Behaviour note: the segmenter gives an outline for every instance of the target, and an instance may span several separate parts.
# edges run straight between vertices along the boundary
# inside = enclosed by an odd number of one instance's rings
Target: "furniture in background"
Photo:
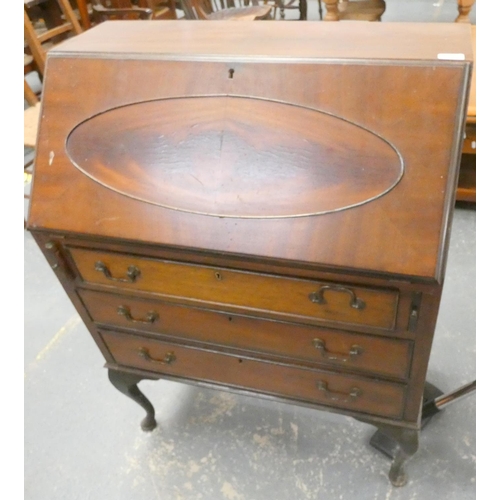
[[[35,149],[36,143],[40,113],[41,104],[38,98],[26,81],[24,79],[24,100],[28,103],[28,107],[24,111],[24,144],[25,148]],[[24,179],[25,191],[24,198],[29,200],[30,196],[29,191],[30,191],[33,171],[34,154],[30,154],[27,156],[25,151],[24,174]],[[26,218],[24,221],[24,226],[26,229]]]
[[[336,21],[350,19],[366,20],[366,10],[372,12],[371,17],[376,16],[376,11],[380,8],[375,5],[381,3],[375,0],[323,0],[327,11],[324,20],[329,21]],[[458,15],[455,22],[470,22],[469,15],[475,0],[457,0]],[[362,12],[364,17],[360,18],[355,17],[358,9]],[[361,4],[366,3],[366,8],[360,9],[361,5],[354,5],[357,4]],[[371,18],[367,20],[380,20],[380,18]],[[344,6],[340,5],[344,2]]]
[[[338,14],[339,20],[379,21],[381,21],[382,16],[386,8],[386,4],[384,0],[339,0],[338,5]]]
[[[44,0],[43,5],[50,16],[43,19],[45,25],[43,29],[37,29],[34,24],[35,19],[30,19],[30,8],[43,4],[34,0],[24,0],[24,36],[34,60],[41,78],[43,80],[47,50],[62,39],[68,36],[73,36],[79,34],[83,31],[71,6],[68,0]]]
[[[467,110],[467,116],[462,153],[461,165],[456,197],[457,201],[476,202],[476,26],[471,24],[471,36],[474,58],[474,66],[469,97],[469,102]]]
[[[291,11],[298,10],[299,14],[298,21],[307,21],[307,0],[277,0],[273,2],[263,2],[276,5],[276,10],[279,11],[279,18],[284,21],[287,11]],[[322,0],[318,0],[319,19],[323,19],[323,7]],[[276,13],[274,13],[274,18],[276,18]]]
[[[183,0],[182,2],[186,18],[192,20],[196,19],[201,20],[244,20],[249,21],[270,19],[272,11],[276,9],[276,5],[271,3],[269,4],[262,4],[257,0],[252,0],[246,3],[244,0],[227,2],[223,0]]]
[[[90,14],[91,10],[91,2],[86,0],[74,0],[80,17],[80,24],[83,30],[88,30],[91,26],[91,18]]]
[[[299,10],[299,20],[307,20],[307,0],[277,0],[276,4],[280,13],[280,18],[281,20],[285,19],[285,10]],[[321,0],[318,0],[319,8],[320,18],[322,18],[322,7]]]
[[[175,0],[92,0],[92,7],[96,23],[107,20],[120,19],[140,19],[144,20],[151,19],[161,20],[170,19],[168,20],[177,19],[175,4]]]
[[[327,11],[324,20],[329,21],[355,20],[380,21],[386,7],[384,0],[323,0]]]
[[[143,0],[146,5],[150,5],[150,7],[153,11],[153,19],[162,20],[170,20],[177,19],[176,6],[176,0]]]
[[[38,98],[26,81],[25,79],[24,82],[24,97],[28,104],[32,106],[36,105],[39,101]],[[25,140],[25,144],[26,146],[26,142]]]
[[[458,23],[391,23],[234,23],[156,22],[115,22],[100,25],[52,50],[45,85],[32,199],[28,227],[103,354],[112,384],[147,411],[141,427],[148,431],[156,426],[154,408],[136,385],[144,378],[167,379],[243,393],[347,415],[373,425],[399,444],[388,476],[395,486],[406,483],[405,462],[417,451],[426,374],[443,287],[463,132],[465,103],[472,61],[468,26]],[[463,52],[465,60],[436,59],[437,53]],[[304,92],[304,88],[323,88],[327,85],[336,92]],[[391,100],[372,88],[391,88]]]
[[[153,10],[148,7],[140,7],[132,4],[131,0],[118,0],[114,1],[108,0],[92,0],[92,6],[93,16],[96,23],[117,19],[126,20],[136,19],[149,20],[153,18]]]
[[[475,0],[457,0],[458,8],[458,15],[455,22],[461,22],[470,23],[470,12],[472,8],[475,3]]]
[[[26,53],[26,51],[27,47],[29,52],[29,50],[26,40],[25,42],[24,63],[24,74],[25,76],[30,73],[37,70],[34,64],[34,59],[32,55]]]

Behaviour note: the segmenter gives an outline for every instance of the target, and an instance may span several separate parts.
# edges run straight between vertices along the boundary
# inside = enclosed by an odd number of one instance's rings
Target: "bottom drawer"
[[[327,371],[281,365],[188,347],[155,340],[135,335],[100,331],[101,335],[117,364],[170,375],[246,389],[252,391],[298,399],[340,408],[351,411],[401,419],[405,394],[405,386],[401,384],[385,382]]]

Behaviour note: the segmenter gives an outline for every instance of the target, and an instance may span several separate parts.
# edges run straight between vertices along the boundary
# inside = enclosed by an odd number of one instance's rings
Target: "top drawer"
[[[71,248],[70,252],[83,280],[89,283],[115,286],[125,289],[149,292],[210,303],[223,304],[251,310],[266,311],[299,319],[312,318],[319,321],[361,325],[390,330],[394,328],[398,302],[398,291],[375,289],[330,282],[322,282],[246,272],[214,267],[204,266],[75,248]]]

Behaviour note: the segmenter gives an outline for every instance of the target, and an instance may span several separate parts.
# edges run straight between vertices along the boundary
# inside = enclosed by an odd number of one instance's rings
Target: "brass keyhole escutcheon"
[[[222,274],[219,272],[215,272],[215,277],[218,281],[222,281],[223,279]]]

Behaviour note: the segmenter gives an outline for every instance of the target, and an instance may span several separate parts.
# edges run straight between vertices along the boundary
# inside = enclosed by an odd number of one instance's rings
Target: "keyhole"
[[[229,68],[229,78],[232,79],[233,79],[233,76],[235,72],[235,70],[231,68],[230,70]]]
[[[215,272],[215,276],[217,280],[221,281],[223,279],[221,274],[219,272]]]

